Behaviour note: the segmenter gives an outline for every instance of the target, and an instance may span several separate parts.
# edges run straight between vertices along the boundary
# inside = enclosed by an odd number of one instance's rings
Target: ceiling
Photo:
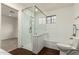
[[[35,3],[37,4],[33,3],[20,3],[16,4],[19,6],[19,5],[24,8],[35,5],[40,8],[43,12],[46,11],[44,12],[48,11],[46,12],[51,11],[58,9],[71,6],[74,4],[70,3]]]
[[[9,3],[13,5],[14,5],[18,8],[22,9],[35,5],[45,13],[51,11],[55,10],[66,7],[73,6],[73,4],[71,3]],[[16,13],[15,14],[11,16],[16,17],[17,13],[17,11],[16,10],[9,7],[7,7],[3,5],[2,10],[3,8],[3,14],[9,15],[10,10],[12,10]]]

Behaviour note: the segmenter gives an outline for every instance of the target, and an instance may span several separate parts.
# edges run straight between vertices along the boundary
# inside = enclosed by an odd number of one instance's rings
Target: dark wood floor
[[[22,48],[18,48],[14,50],[9,52],[10,53],[14,55],[59,55],[60,52],[57,50],[44,47],[38,54],[34,54],[34,53],[28,50]]]
[[[38,54],[39,55],[59,55],[60,53],[60,51],[58,50],[48,48],[44,47]]]
[[[9,52],[10,53],[13,55],[36,55],[34,53],[28,50],[22,48],[18,48],[14,50]]]

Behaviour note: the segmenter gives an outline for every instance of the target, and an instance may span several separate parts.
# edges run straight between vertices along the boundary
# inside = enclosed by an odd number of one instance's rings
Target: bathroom
[[[71,45],[76,44],[78,46],[78,47],[75,46],[75,48],[78,48],[79,48],[79,47],[78,45],[79,43],[75,44],[77,43],[74,41],[74,42],[72,41],[78,39],[77,40],[78,43],[79,34],[78,33],[79,31],[76,29],[79,29],[78,26],[79,26],[78,24],[79,20],[78,22],[79,18],[78,20],[79,16],[79,4],[77,3],[34,3],[36,4],[32,3],[4,3],[4,4],[13,8],[17,10],[18,10],[18,48],[23,48],[33,52],[33,53],[37,54],[45,47],[52,49],[58,50],[62,53],[59,54],[66,54],[65,52],[61,52],[63,51],[59,49],[61,48],[62,49],[61,45],[62,46],[63,44],[63,49],[65,48],[66,50],[66,47],[68,51],[73,50],[75,50],[71,48],[74,47]],[[49,19],[52,17],[54,19]],[[75,24],[77,26],[72,26]],[[71,47],[67,47],[67,45],[69,46]],[[75,49],[76,51],[79,49]],[[42,18],[43,20],[40,19]],[[75,37],[74,35],[75,33]]]

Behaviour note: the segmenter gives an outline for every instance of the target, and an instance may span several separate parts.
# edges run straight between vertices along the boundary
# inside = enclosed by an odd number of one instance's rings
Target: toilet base
[[[60,51],[60,55],[66,55],[66,53],[62,51]]]

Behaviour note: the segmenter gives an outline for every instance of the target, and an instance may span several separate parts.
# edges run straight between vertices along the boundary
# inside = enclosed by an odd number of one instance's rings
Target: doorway
[[[15,9],[4,4],[1,4],[1,12],[2,10],[1,17],[2,17],[1,24],[1,48],[7,51],[8,52],[13,50],[17,48],[18,48],[18,10]]]

